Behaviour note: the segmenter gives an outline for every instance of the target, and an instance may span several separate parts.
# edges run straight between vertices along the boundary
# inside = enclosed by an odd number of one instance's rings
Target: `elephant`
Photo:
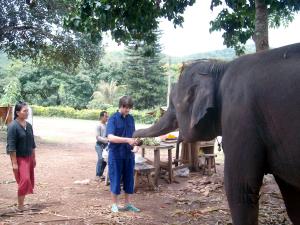
[[[165,114],[150,128],[137,130],[133,137],[155,137],[179,129],[180,136],[185,142],[204,141],[211,140],[218,136],[222,136],[224,156],[224,184],[232,219],[234,225],[258,225],[259,193],[265,174],[273,174],[282,194],[288,215],[294,225],[300,225],[300,73],[300,43],[246,55],[240,57],[228,62],[213,60],[197,60],[184,64],[177,82],[172,89],[169,99],[169,105]]]

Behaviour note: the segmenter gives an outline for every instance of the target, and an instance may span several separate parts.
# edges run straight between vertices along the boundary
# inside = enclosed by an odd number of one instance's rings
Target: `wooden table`
[[[168,144],[162,144],[164,145],[152,146],[144,146],[146,145],[141,146],[142,150],[142,157],[146,156],[145,155],[145,149],[153,149],[154,155],[154,160],[153,164],[155,168],[155,172],[154,183],[157,187],[158,185],[158,180],[161,167],[160,166],[160,150],[168,150],[168,166],[169,180],[171,184],[173,182],[173,178],[172,161],[172,150],[174,147],[174,145]]]
[[[135,166],[134,184],[134,191],[136,192],[137,189],[138,179],[141,176],[145,176],[147,177],[148,185],[153,191],[155,189],[151,176],[151,172],[155,170],[154,166],[147,163],[136,163]]]

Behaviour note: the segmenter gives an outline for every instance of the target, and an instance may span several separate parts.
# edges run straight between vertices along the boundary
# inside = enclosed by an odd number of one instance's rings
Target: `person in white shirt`
[[[96,179],[105,179],[105,177],[103,175],[104,170],[107,164],[104,160],[103,157],[103,150],[107,147],[108,143],[108,140],[106,136],[106,124],[108,120],[108,114],[106,111],[102,111],[100,114],[99,120],[99,124],[97,127],[96,142],[95,149],[97,153],[98,157],[97,163],[96,166]]]

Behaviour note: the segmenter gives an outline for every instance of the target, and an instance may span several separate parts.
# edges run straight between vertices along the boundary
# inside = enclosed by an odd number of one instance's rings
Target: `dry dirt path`
[[[218,173],[211,177],[203,176],[199,173],[191,173],[189,178],[178,178],[179,183],[167,184],[162,178],[159,182],[159,189],[154,191],[141,188],[132,198],[137,207],[141,208],[142,212],[137,214],[125,212],[114,214],[110,213],[110,198],[109,187],[105,186],[103,182],[94,181],[96,158],[94,147],[94,133],[96,122],[92,121],[65,119],[35,118],[33,126],[38,143],[35,194],[29,196],[26,201],[33,210],[20,214],[12,214],[8,213],[11,207],[15,204],[16,184],[12,175],[10,160],[4,152],[5,143],[2,131],[0,138],[0,224],[46,224],[78,225],[91,224],[181,224],[225,225],[230,224],[230,217],[225,195],[224,194],[222,164],[218,166]],[[278,190],[272,179],[268,179],[262,193],[261,201],[262,205],[260,218],[261,224],[275,225],[280,224],[291,224],[286,219],[286,213]],[[90,179],[87,185],[74,184],[75,181]]]

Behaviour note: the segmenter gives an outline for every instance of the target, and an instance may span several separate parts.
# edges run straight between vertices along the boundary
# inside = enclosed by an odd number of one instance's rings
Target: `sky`
[[[184,15],[184,20],[183,27],[178,27],[175,29],[172,23],[166,20],[162,20],[160,23],[160,29],[163,33],[160,42],[163,48],[162,52],[171,56],[183,56],[203,52],[218,50],[226,48],[223,44],[222,32],[217,32],[209,33],[209,22],[217,17],[218,11],[210,11],[210,4],[211,0],[196,0],[196,2],[193,6],[186,8]],[[300,42],[297,30],[300,28],[300,14],[297,14],[294,21],[286,28],[282,27],[275,29],[269,29],[269,45],[273,48],[298,42]],[[122,50],[123,46],[119,46],[108,38],[104,41],[108,43],[107,51]],[[253,44],[255,43],[251,40],[246,44]]]

